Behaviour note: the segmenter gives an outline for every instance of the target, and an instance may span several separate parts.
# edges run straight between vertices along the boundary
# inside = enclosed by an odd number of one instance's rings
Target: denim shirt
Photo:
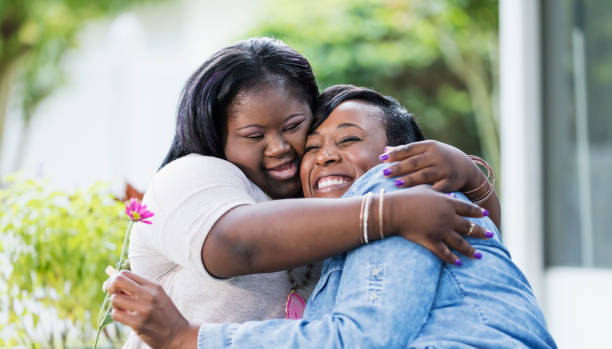
[[[327,259],[324,263],[320,279],[307,303],[303,318],[299,320],[280,319],[248,322],[241,324],[224,323],[218,324],[206,323],[201,326],[198,335],[198,349],[213,348],[391,348],[395,347],[424,348],[557,348],[547,329],[544,317],[525,277],[513,263],[507,250],[501,242],[497,229],[490,218],[469,219],[496,234],[493,238],[486,240],[466,238],[482,255],[482,259],[477,261],[462,256],[463,267],[445,264],[429,251],[417,244],[400,237],[391,237],[362,246],[343,254]],[[377,193],[383,186],[387,192],[398,190],[390,179],[384,178],[381,165],[372,169],[356,181],[344,196],[358,196],[370,192]],[[467,201],[466,197],[457,192],[457,197]]]

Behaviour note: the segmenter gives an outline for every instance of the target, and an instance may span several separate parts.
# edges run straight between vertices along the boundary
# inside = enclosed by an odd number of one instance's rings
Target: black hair
[[[204,62],[187,81],[182,91],[178,108],[176,130],[172,145],[161,166],[162,167],[174,160],[191,153],[225,158],[223,148],[223,134],[227,119],[227,110],[237,93],[277,79],[282,79],[306,101],[313,111],[319,94],[317,85],[309,62],[299,53],[279,40],[268,38],[252,38],[221,49]]]
[[[382,112],[382,116],[381,120],[386,132],[388,146],[396,146],[424,140],[424,136],[413,115],[400,105],[398,101],[391,97],[382,95],[376,91],[366,88],[349,85],[335,85],[328,88],[324,91],[320,95],[314,115],[314,121],[310,130],[313,131],[325,121],[333,111],[342,103],[349,100],[360,100],[371,104],[379,108]]]

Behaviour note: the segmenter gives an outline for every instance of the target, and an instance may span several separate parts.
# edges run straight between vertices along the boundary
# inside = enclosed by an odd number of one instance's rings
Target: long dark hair
[[[361,100],[376,106],[383,112],[382,122],[386,132],[387,140],[389,146],[396,146],[424,140],[424,136],[413,115],[400,105],[398,101],[391,97],[382,95],[374,90],[350,85],[334,85],[322,92],[318,101],[314,115],[314,121],[311,127],[311,131],[313,131],[326,120],[331,113],[342,103],[349,100]]]
[[[204,62],[187,81],[182,91],[178,111],[175,137],[169,151],[160,168],[174,160],[191,153],[225,158],[222,141],[222,133],[226,124],[227,109],[238,92],[254,87],[271,78],[281,78],[299,93],[310,106],[313,111],[318,97],[318,88],[309,62],[299,53],[279,40],[268,38],[252,38],[221,49]]]

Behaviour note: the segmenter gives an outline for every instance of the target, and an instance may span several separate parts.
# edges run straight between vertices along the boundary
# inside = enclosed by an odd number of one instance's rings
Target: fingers
[[[395,184],[397,188],[412,187],[417,185],[426,184],[431,184],[435,182],[439,179],[439,174],[434,167],[428,167],[423,169],[405,176],[401,177],[395,179]]]
[[[140,291],[142,286],[131,278],[127,271],[123,271],[110,278],[104,283],[103,288],[110,294],[123,292],[130,295],[138,294]]]
[[[457,199],[451,199],[454,205],[456,213],[461,216],[468,217],[476,218],[480,218],[488,216],[488,210],[482,208],[474,204],[470,203]]]
[[[122,270],[120,273],[136,282],[137,283],[144,286],[149,286],[158,285],[152,281],[141,276],[128,270]]]
[[[455,230],[460,234],[468,236],[473,238],[488,239],[493,237],[493,233],[478,225],[466,219],[459,218],[455,226]]]
[[[422,153],[403,159],[397,160],[399,161],[383,170],[383,175],[390,177],[395,177],[409,174],[421,169],[427,167],[431,166],[435,164],[435,159],[427,155],[429,154]]]
[[[448,178],[444,178],[440,180],[438,180],[433,184],[432,188],[436,191],[445,193],[450,191],[451,186],[451,182]]]
[[[403,160],[411,156],[417,155],[422,153],[426,151],[429,141],[422,141],[420,142],[416,142],[391,148],[391,147],[385,149],[389,150],[383,154],[379,156],[380,161],[385,162],[393,162]]]
[[[461,265],[461,261],[449,248],[445,242],[441,241],[439,241],[436,245],[434,251],[433,249],[434,254],[443,261],[447,263],[459,266]]]
[[[114,293],[111,297],[110,301],[113,308],[118,310],[132,312],[140,310],[141,305],[136,297],[118,293]]]
[[[474,254],[476,251],[461,235],[455,232],[450,232],[444,239],[444,241],[448,247],[455,250],[463,255],[471,258],[475,258]],[[456,259],[455,261],[454,261],[457,266]]]
[[[132,312],[125,311],[120,309],[114,308],[111,312],[111,318],[115,321],[123,324],[130,327],[137,332],[137,325],[140,323],[138,315]]]

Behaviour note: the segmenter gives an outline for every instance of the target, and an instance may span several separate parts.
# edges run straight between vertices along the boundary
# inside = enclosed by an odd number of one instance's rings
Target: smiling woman
[[[336,85],[329,88],[320,97],[310,135],[307,142],[301,175],[303,185],[309,183],[303,189],[306,196],[325,197],[337,197],[338,192],[344,193],[355,179],[359,177],[383,160],[377,153],[383,153],[386,146],[395,146],[423,141],[424,137],[413,116],[392,97],[385,97],[372,90],[348,85]],[[323,169],[320,173],[304,169],[306,168],[315,169],[314,162],[320,165],[338,162],[341,157],[350,160],[343,163],[345,173],[341,174]],[[387,168],[385,173],[387,177],[392,174],[392,168]],[[403,187],[405,181],[400,178],[395,181]],[[419,158],[412,158],[411,161],[417,162]]]
[[[257,89],[239,92],[227,109],[227,132],[224,141],[225,156],[227,160],[237,165],[245,174],[274,199],[293,197],[299,192],[300,184],[298,173],[300,160],[304,152],[304,146],[307,134],[312,121],[312,112],[307,102],[302,97],[303,92],[293,86],[280,76],[271,76],[262,81]]]
[[[304,187],[304,194],[308,197],[339,197],[348,189],[355,179],[360,177],[371,168],[379,164],[378,154],[382,154],[387,143],[387,138],[382,123],[382,112],[378,107],[364,101],[354,100],[341,103],[331,114],[329,122],[322,123],[308,138],[305,155],[302,163],[303,169],[310,168],[310,171],[302,171],[302,182],[309,185]],[[334,165],[333,170],[329,169],[330,165],[338,163],[339,167]],[[348,161],[340,161],[342,157]],[[319,165],[315,167],[313,163]]]

